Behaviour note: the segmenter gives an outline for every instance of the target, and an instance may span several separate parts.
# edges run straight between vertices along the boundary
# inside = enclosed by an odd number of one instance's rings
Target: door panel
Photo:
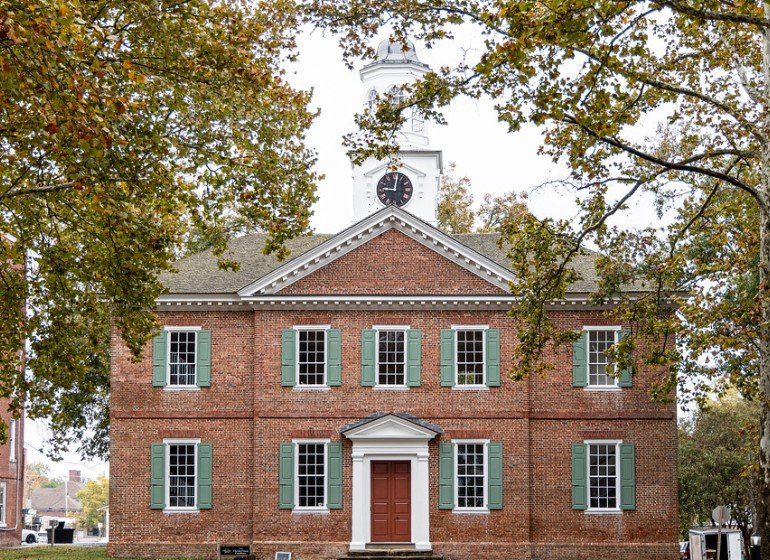
[[[372,461],[371,466],[371,542],[411,542],[411,496],[410,463],[403,461]]]

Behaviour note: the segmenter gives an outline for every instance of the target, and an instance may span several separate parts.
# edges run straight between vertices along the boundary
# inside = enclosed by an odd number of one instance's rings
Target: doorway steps
[[[351,551],[345,556],[338,557],[338,560],[444,560],[444,557],[435,555],[430,551],[418,551],[413,549],[398,547],[376,547],[363,551]]]

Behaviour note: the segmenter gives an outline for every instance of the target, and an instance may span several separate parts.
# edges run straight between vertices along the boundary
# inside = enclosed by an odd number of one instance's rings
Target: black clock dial
[[[398,172],[389,172],[380,179],[377,185],[377,196],[380,202],[384,205],[394,204],[400,207],[405,205],[413,197],[413,186],[410,180],[405,174]]]

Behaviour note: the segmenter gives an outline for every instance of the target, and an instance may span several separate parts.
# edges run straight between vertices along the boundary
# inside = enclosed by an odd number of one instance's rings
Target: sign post
[[[716,560],[721,560],[721,550],[722,528],[723,524],[726,520],[728,523],[731,517],[731,512],[729,508],[725,506],[717,506],[712,512],[712,519],[718,523],[718,534],[717,543]]]

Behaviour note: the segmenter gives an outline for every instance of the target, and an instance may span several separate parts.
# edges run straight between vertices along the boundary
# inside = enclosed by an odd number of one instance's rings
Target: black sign
[[[220,545],[220,556],[226,557],[239,556],[248,556],[250,553],[250,546],[242,546],[224,545]]]

